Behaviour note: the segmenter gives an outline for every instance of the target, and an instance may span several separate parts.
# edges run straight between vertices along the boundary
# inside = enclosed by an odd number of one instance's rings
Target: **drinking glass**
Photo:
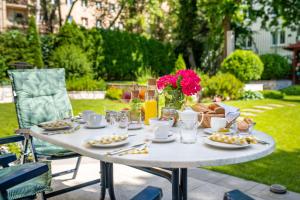
[[[191,144],[196,143],[197,139],[197,134],[198,130],[199,122],[191,121],[185,121],[184,124],[181,120],[179,124],[180,128],[180,134],[181,142],[187,144]]]
[[[113,131],[113,135],[122,135],[127,134],[128,130],[128,118],[127,113],[121,112],[117,112],[115,113],[111,113],[109,117],[110,117],[109,121],[109,125],[110,125]]]

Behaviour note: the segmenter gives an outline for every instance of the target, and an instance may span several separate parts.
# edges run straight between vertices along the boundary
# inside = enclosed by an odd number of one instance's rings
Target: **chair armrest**
[[[5,191],[10,188],[24,182],[34,178],[48,171],[49,169],[47,165],[43,163],[35,163],[33,164],[28,166],[28,168],[22,169],[20,169],[14,172],[13,174],[2,177],[1,176],[0,185],[0,189],[1,191]]]
[[[8,167],[8,164],[16,160],[17,159],[15,154],[6,154],[4,155],[0,155],[0,166],[7,167]]]
[[[17,142],[24,141],[25,137],[24,139],[24,136],[20,135],[12,135],[14,136],[3,137],[5,138],[0,138],[0,145],[4,144],[13,143]]]

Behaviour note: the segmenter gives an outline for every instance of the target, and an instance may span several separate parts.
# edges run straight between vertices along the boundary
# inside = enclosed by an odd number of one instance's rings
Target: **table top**
[[[146,137],[154,133],[152,133],[149,127],[145,126],[144,129],[128,131],[128,135],[135,134],[137,135],[129,137],[129,143],[125,146],[113,148],[96,148],[90,147],[85,143],[89,139],[95,139],[112,133],[112,128],[94,129],[86,129],[82,125],[80,129],[73,133],[67,134],[48,135],[42,134],[43,130],[36,126],[31,127],[31,134],[32,136],[53,144],[66,148],[82,155],[103,161],[133,166],[150,167],[173,168],[188,168],[206,166],[219,166],[240,163],[258,159],[268,155],[272,153],[275,147],[275,143],[272,137],[264,133],[258,131],[254,131],[253,135],[259,139],[267,142],[270,144],[257,144],[241,149],[222,149],[210,146],[204,143],[205,134],[202,129],[199,129],[197,142],[194,144],[184,144],[180,142],[178,129],[174,128],[174,131],[177,136],[177,141],[170,143],[151,143],[149,146],[149,154],[131,154],[120,156],[117,155],[111,156],[106,155],[107,152],[144,142]]]

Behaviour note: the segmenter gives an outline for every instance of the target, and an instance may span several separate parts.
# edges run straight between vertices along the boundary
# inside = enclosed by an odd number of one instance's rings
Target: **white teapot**
[[[202,123],[203,117],[202,118],[200,122],[198,123],[198,119],[199,113],[194,111],[190,108],[186,108],[185,110],[181,111],[178,110],[179,117],[182,123],[187,124],[192,123],[196,124],[197,123],[200,125]]]

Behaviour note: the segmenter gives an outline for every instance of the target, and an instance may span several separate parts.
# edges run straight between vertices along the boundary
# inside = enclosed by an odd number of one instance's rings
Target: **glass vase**
[[[181,110],[181,109],[183,106],[185,101],[185,97],[183,93],[179,90],[169,90],[164,92],[165,100],[165,108],[169,108],[177,110]]]

